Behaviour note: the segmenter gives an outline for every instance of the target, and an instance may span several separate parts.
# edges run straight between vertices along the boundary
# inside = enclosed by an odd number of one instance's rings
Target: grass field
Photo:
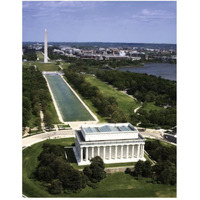
[[[40,51],[36,51],[37,57],[38,57],[40,62],[44,61],[44,56],[42,52]]]
[[[71,65],[63,61],[61,61],[61,67],[64,69],[68,69],[68,66]]]
[[[49,63],[45,63],[35,62],[35,64],[40,71],[58,71],[59,68],[57,64],[56,66],[56,62]]]
[[[176,197],[176,187],[167,185],[158,184],[146,183],[146,178],[139,180],[135,180],[131,175],[122,173],[107,174],[107,177],[101,181],[96,189],[93,189],[88,186],[79,193],[64,194],[56,195],[50,195],[46,189],[41,183],[30,178],[31,174],[35,169],[38,164],[37,156],[41,153],[42,149],[42,143],[47,142],[53,144],[59,144],[65,146],[71,146],[74,142],[74,138],[65,138],[67,139],[48,140],[38,143],[27,148],[23,150],[23,173],[22,171],[23,179],[23,194],[29,197]]]
[[[126,113],[129,114],[133,113],[133,110],[141,105],[141,103],[137,102],[135,102],[135,100],[127,95],[115,89],[111,86],[101,81],[93,76],[89,75],[86,75],[86,81],[90,83],[91,85],[96,86],[98,87],[105,97],[115,97],[117,102],[120,109]]]
[[[53,120],[52,118],[53,124],[57,124],[61,123],[58,117],[55,107],[53,103],[53,99],[50,104],[50,109],[49,110],[52,115]]]
[[[158,110],[158,111],[162,109],[165,109],[155,105],[155,102],[149,102],[147,103],[144,105],[143,104],[143,109],[147,111],[148,112],[151,110]]]
[[[52,63],[42,63],[42,61],[36,61],[34,62],[23,62],[23,66],[27,66],[25,67],[36,65],[37,68],[41,71],[58,71],[59,68],[58,65],[55,64],[57,63],[52,61]]]

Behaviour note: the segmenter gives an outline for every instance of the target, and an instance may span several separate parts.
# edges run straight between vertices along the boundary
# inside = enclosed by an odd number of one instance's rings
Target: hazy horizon
[[[178,45],[175,43],[158,43],[154,42],[150,43],[146,42],[105,42],[107,41],[103,42],[89,41],[83,42],[79,41],[81,42],[68,41],[64,42],[66,41],[58,41],[60,42],[56,41],[48,41],[48,43],[115,43],[130,44],[167,44]],[[21,41],[24,43],[44,43],[44,41]]]

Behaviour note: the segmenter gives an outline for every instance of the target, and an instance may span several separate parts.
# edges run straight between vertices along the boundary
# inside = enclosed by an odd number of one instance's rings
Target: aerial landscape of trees
[[[23,59],[26,59],[28,61],[36,61],[37,59],[36,51],[34,49],[30,49],[26,46],[22,49],[24,49],[23,55]]]
[[[42,110],[44,114],[44,122],[45,122],[47,126],[51,126],[53,123],[53,117],[51,111],[50,113],[50,108],[52,101],[46,82],[42,74],[39,70],[36,70],[34,66],[29,66],[31,67],[23,67],[23,72],[22,70],[23,78],[23,127],[29,126],[41,128],[40,110]],[[30,125],[30,120],[33,121]]]
[[[129,72],[123,72],[115,70],[116,71],[104,71],[100,70],[95,74],[99,79],[108,83],[112,85],[120,90],[126,90],[129,95],[133,95],[135,98],[143,103],[142,107],[138,112],[139,116],[134,115],[130,117],[134,120],[133,123],[137,119],[141,122],[141,126],[148,127],[157,125],[161,126],[170,127],[176,126],[176,82],[164,79],[163,78],[145,74],[140,74]],[[148,102],[153,102],[157,106],[162,109],[156,110],[151,110],[148,112],[145,110],[143,108]]]
[[[155,165],[151,165],[150,161],[146,160],[147,161],[142,161],[140,160],[135,164],[134,169],[133,175],[138,178],[141,177],[147,177],[151,178],[151,183],[158,183],[174,185],[176,184],[176,147],[172,145],[167,145],[169,146],[162,145],[160,141],[158,140],[147,140],[145,144],[145,149],[149,155],[156,163]]]
[[[41,153],[38,157],[39,164],[34,172],[31,176],[31,178],[35,179],[43,183],[48,190],[50,194],[55,194],[76,192],[80,192],[82,188],[86,188],[86,185],[90,186],[94,188],[96,185],[95,183],[99,182],[106,177],[106,173],[104,170],[104,165],[103,160],[99,157],[95,157],[91,159],[91,163],[89,166],[85,167],[83,171],[78,170],[73,168],[70,163],[66,160],[65,155],[65,150],[63,146],[44,143],[42,147],[43,149]]]

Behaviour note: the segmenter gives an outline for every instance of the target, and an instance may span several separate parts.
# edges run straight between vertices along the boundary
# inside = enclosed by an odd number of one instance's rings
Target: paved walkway
[[[43,119],[44,119],[44,115],[42,110],[40,110],[40,114],[41,122],[41,130],[44,131],[45,131],[45,125]]]
[[[141,106],[137,107],[135,110],[134,108],[134,113],[135,113],[143,106]]]
[[[61,130],[59,131],[55,131],[47,132],[26,137],[22,139],[22,147],[23,149],[28,146],[30,146],[34,144],[48,139],[52,139],[65,138],[75,137],[75,130]]]

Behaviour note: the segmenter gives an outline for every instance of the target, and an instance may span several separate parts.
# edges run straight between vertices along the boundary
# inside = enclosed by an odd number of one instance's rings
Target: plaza
[[[75,146],[73,149],[78,165],[86,165],[90,164],[90,159],[96,156],[99,156],[103,159],[104,163],[117,163],[136,162],[139,160],[145,161],[144,155],[144,151],[145,139],[140,135],[138,131],[132,124],[128,123],[118,123],[114,124],[108,123],[106,124],[84,125],[81,126],[80,130],[76,130],[75,135]]]

